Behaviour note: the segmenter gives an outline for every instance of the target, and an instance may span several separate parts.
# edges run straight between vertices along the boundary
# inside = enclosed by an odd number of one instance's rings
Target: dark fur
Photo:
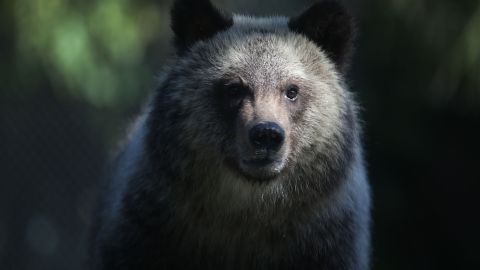
[[[184,0],[175,2],[171,12],[172,16],[171,28],[175,34],[175,45],[179,54],[181,54],[196,41],[200,40],[204,40],[212,36],[218,32],[226,29],[232,25],[233,23],[231,16],[222,13],[214,7],[212,5],[209,1],[203,0]]]
[[[137,125],[115,163],[99,215],[99,225],[95,233],[94,262],[96,269],[326,269],[368,270],[369,252],[369,190],[365,180],[355,105],[348,92],[340,94],[344,99],[337,125],[339,131],[330,137],[320,153],[314,145],[296,145],[293,139],[292,148],[301,154],[289,162],[278,177],[286,182],[281,194],[265,193],[243,204],[236,205],[236,195],[220,197],[221,188],[211,184],[222,184],[222,179],[213,179],[225,171],[238,181],[244,181],[241,185],[260,189],[272,182],[259,182],[244,175],[228,163],[228,157],[220,157],[224,153],[230,153],[236,114],[224,106],[219,88],[226,84],[221,80],[208,77],[211,55],[224,52],[223,43],[209,43],[209,39],[232,26],[232,18],[221,14],[207,1],[177,1],[172,11],[172,27],[176,35],[176,45],[179,56],[165,75],[144,117],[138,121]],[[351,20],[340,6],[329,1],[315,5],[305,13],[289,22],[290,29],[303,34],[322,48],[339,70],[343,69],[351,44]],[[242,38],[262,55],[266,52],[257,47],[269,42],[268,34],[287,40],[293,34],[263,29],[244,29]],[[305,97],[290,120],[296,125],[309,125],[304,112],[319,109]],[[192,119],[201,119],[197,110],[208,113],[208,121],[195,121],[188,125]],[[256,46],[254,37],[263,37]],[[201,73],[203,82],[194,79]],[[228,40],[236,35],[218,37]],[[185,95],[194,92],[195,97]]]
[[[289,26],[292,30],[305,35],[325,50],[338,66],[342,70],[346,70],[352,50],[352,42],[355,36],[355,33],[351,17],[346,9],[336,1],[323,1],[315,4],[306,12],[300,16],[290,19]]]

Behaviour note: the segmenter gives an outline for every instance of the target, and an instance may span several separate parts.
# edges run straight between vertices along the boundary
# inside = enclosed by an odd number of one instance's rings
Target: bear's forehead
[[[306,77],[303,63],[294,42],[284,33],[251,31],[247,33],[233,33],[233,35],[238,35],[237,38],[233,38],[226,41],[225,52],[219,55],[220,70],[222,70],[232,74],[236,74],[250,83],[261,85],[272,85],[272,83],[283,83],[287,80],[294,78],[302,78]]]

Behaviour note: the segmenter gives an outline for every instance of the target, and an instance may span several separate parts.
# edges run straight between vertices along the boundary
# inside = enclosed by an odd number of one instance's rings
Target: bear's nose
[[[275,151],[279,149],[282,145],[284,141],[285,137],[285,133],[283,129],[277,124],[273,122],[263,122],[258,124],[257,124],[250,129],[249,133],[249,137],[250,141],[254,147],[259,148],[263,148],[269,150]]]

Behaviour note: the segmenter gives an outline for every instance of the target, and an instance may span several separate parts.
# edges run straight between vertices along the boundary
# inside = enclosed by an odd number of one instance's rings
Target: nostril
[[[278,124],[271,122],[263,122],[252,127],[249,133],[251,143],[254,147],[261,148],[265,148],[269,150],[278,150],[282,145],[284,140],[285,134],[284,136],[284,131]]]

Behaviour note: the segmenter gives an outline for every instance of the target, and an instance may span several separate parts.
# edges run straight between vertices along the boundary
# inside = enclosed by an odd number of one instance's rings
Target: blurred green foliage
[[[28,69],[30,64],[37,62],[47,73],[56,90],[85,100],[94,106],[105,107],[121,106],[138,96],[142,92],[139,88],[144,84],[140,80],[145,79],[145,75],[151,72],[144,64],[145,54],[147,46],[164,35],[165,29],[160,23],[162,17],[167,17],[168,8],[164,8],[148,3],[134,5],[133,1],[123,0],[111,0],[76,2],[57,0],[22,0],[14,2],[13,8],[17,37],[17,60],[21,69]]]
[[[397,89],[396,95],[405,95],[402,91],[411,91],[409,96],[411,100],[418,104],[440,110],[456,104],[459,110],[478,112],[480,104],[480,1],[474,0],[454,1],[444,0],[440,1],[430,0],[419,1],[413,0],[371,0],[359,5],[363,15],[360,32],[366,34],[361,42],[363,46],[369,45],[373,48],[363,48],[368,58],[364,61],[373,61],[379,68],[376,72],[380,74],[385,73],[391,79],[393,84],[401,85],[409,80],[416,85],[405,86],[405,90]],[[388,71],[393,73],[388,74],[382,67],[398,69]],[[361,62],[365,67],[369,62]]]
[[[455,90],[457,90],[464,86],[463,98],[465,103],[469,104],[471,107],[480,105],[480,3],[474,12],[467,20],[457,39],[454,42],[449,52],[445,55],[445,59],[440,63],[433,81],[430,93],[434,99],[442,99],[443,102],[447,101],[455,94]],[[440,96],[436,96],[437,92]]]

